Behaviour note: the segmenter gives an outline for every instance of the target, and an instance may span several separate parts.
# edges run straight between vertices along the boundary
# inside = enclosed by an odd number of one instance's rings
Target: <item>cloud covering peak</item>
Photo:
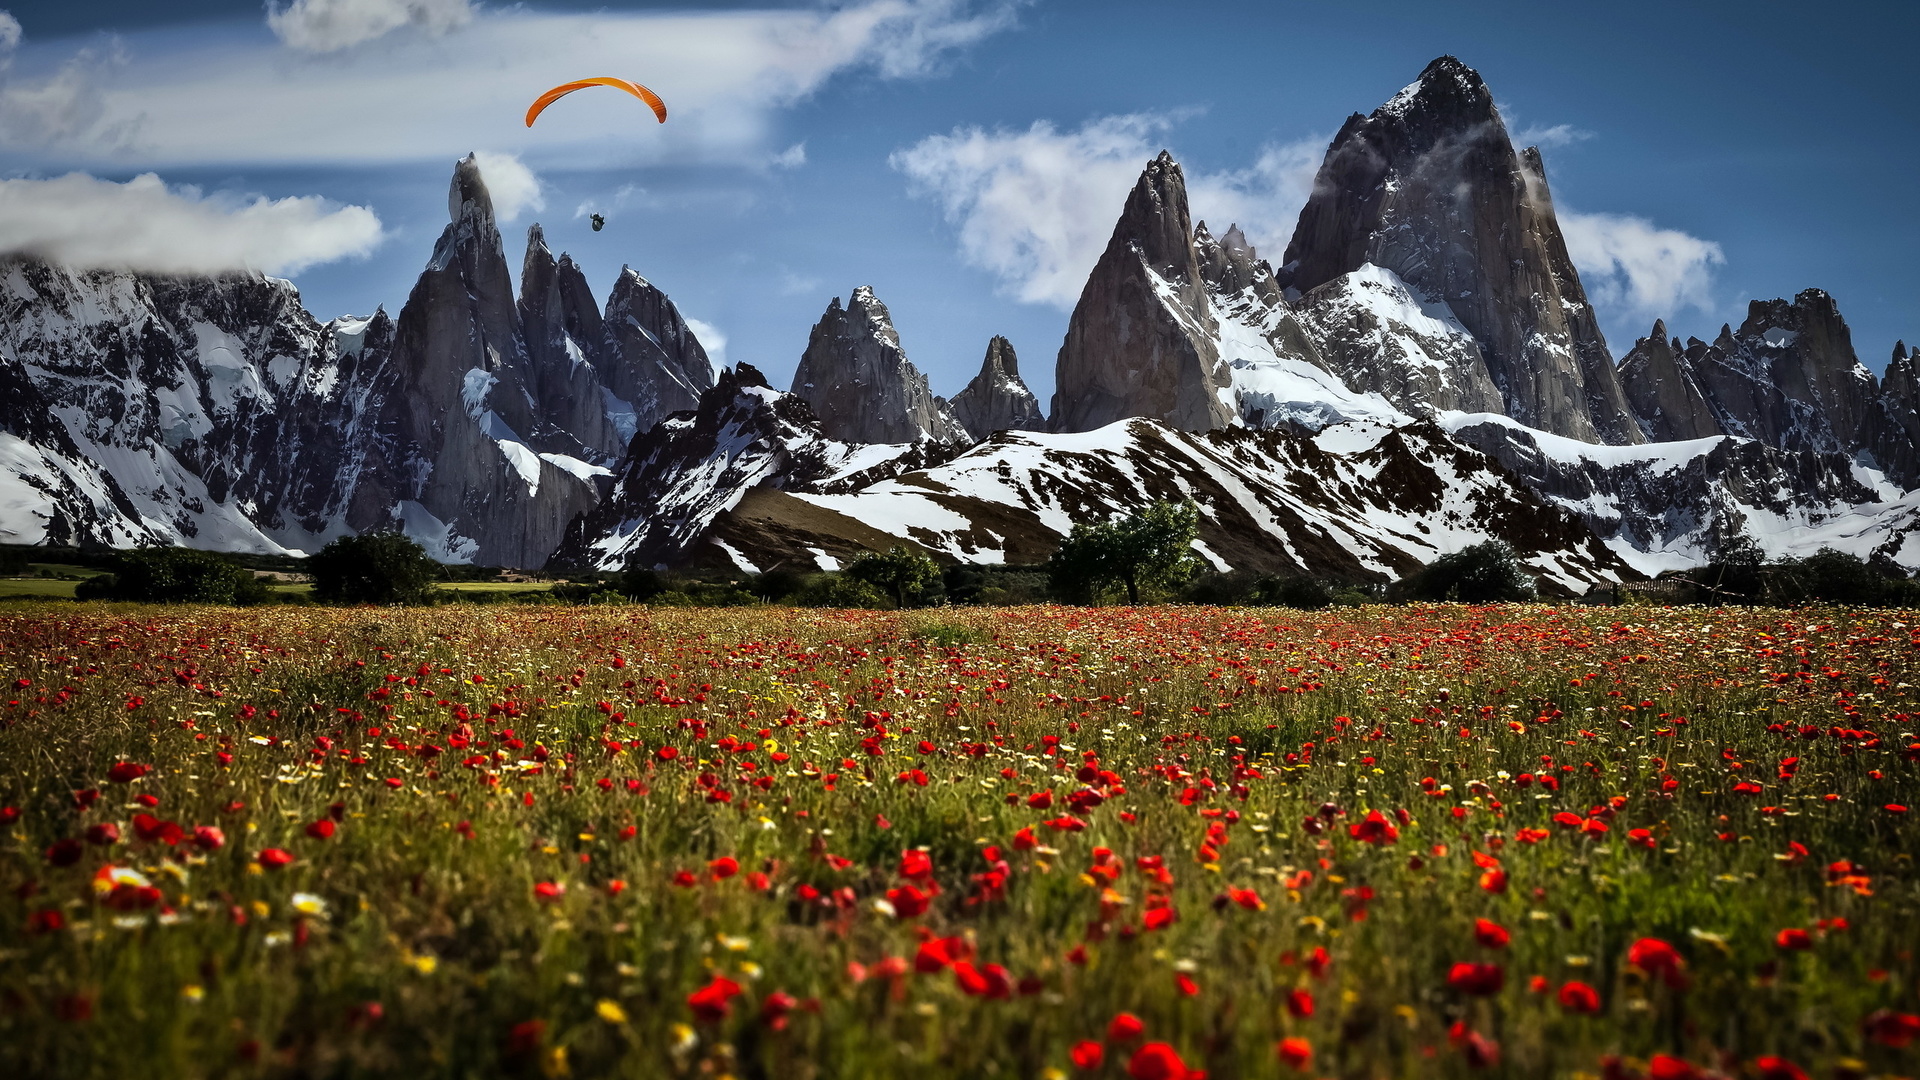
[[[311,195],[270,200],[262,196],[206,195],[191,187],[172,189],[150,172],[120,184],[76,172],[56,179],[0,179],[0,254],[37,256],[78,269],[123,269],[166,274],[207,274],[244,269],[287,275],[316,264],[369,253],[382,239],[382,226],[373,211],[363,206],[341,206]]]

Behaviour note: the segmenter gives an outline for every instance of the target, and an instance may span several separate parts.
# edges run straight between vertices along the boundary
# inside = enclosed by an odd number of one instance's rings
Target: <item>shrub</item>
[[[1123,587],[1130,605],[1139,605],[1141,592],[1175,588],[1189,579],[1200,566],[1191,549],[1198,534],[1198,511],[1194,504],[1160,501],[1145,510],[1103,523],[1078,523],[1049,562],[1050,584],[1054,594],[1084,600],[1094,600],[1109,590]]]
[[[853,559],[845,568],[846,575],[870,584],[892,598],[893,606],[901,608],[925,605],[939,595],[942,578],[939,565],[924,553],[896,544],[885,552],[865,552]]]
[[[1336,603],[1333,589],[1326,582],[1313,578],[1294,576],[1277,576],[1261,579],[1254,591],[1254,598],[1257,603],[1307,610],[1319,610]]]
[[[1454,601],[1477,604],[1528,600],[1533,598],[1533,590],[1511,547],[1500,541],[1488,541],[1442,557],[1398,583],[1397,593],[1405,599],[1432,601]]]
[[[385,532],[335,538],[308,560],[316,598],[334,603],[391,605],[430,603],[438,566],[414,540],[396,533]]]
[[[888,609],[894,606],[889,598],[871,583],[845,574],[831,573],[816,577],[803,591],[793,598],[795,605],[804,607]]]
[[[1815,600],[1838,604],[1869,605],[1880,602],[1887,589],[1885,579],[1863,559],[1828,547],[1804,558],[1786,561],[1778,565],[1770,576],[1779,599],[1791,601]]]
[[[247,606],[268,600],[268,590],[251,571],[238,567],[220,555],[210,552],[184,548],[147,548],[118,553],[110,576],[94,577],[75,588],[78,599],[102,599],[162,603],[199,603]]]
[[[634,601],[646,602],[666,591],[666,585],[659,573],[651,568],[630,566],[610,584],[616,591]]]

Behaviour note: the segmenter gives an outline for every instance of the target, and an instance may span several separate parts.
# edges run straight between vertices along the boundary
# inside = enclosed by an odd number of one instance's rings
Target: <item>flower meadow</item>
[[[1374,607],[1329,612],[1039,607],[910,613],[624,607],[238,610],[49,604],[0,615],[0,1076],[1083,1077],[1140,1080],[1252,1077],[1893,1077],[1920,1073],[1920,903],[1914,870],[1920,614],[1899,611]]]

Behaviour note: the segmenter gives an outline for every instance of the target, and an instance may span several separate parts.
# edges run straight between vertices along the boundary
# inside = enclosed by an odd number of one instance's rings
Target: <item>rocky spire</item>
[[[1182,170],[1164,150],[1144,171],[1128,197],[1118,223],[1075,308],[1057,362],[1051,425],[1055,431],[1087,431],[1133,416],[1151,417],[1183,430],[1208,430],[1230,425],[1236,410],[1222,396],[1231,384],[1231,373],[1218,354],[1217,329],[1194,241]]]
[[[1007,430],[1045,430],[1046,424],[1036,398],[1020,378],[1015,349],[1005,337],[995,336],[990,340],[980,371],[949,404],[954,416],[975,440],[983,440],[997,432]]]
[[[1532,426],[1587,441],[1638,442],[1643,436],[1630,416],[1610,358],[1559,229],[1537,150],[1515,152],[1491,94],[1479,75],[1453,57],[1440,57],[1410,85],[1368,116],[1352,115],[1333,140],[1285,255],[1280,284],[1306,292],[1370,263],[1391,271],[1416,291],[1446,305],[1478,342],[1510,416]]]
[[[966,440],[966,430],[931,392],[926,377],[907,359],[887,308],[868,285],[855,288],[844,309],[836,296],[813,329],[793,381],[792,393],[812,406],[829,438],[856,443],[956,442]]]
[[[1660,442],[1689,440],[1723,434],[1695,378],[1692,367],[1674,339],[1670,339],[1664,321],[1657,319],[1647,337],[1639,339],[1619,367],[1620,380],[1630,405],[1648,441]]]
[[[396,323],[390,364],[400,385],[372,426],[393,435],[382,461],[366,471],[349,510],[348,525],[360,531],[398,526],[426,542],[435,557],[505,566],[540,566],[559,542],[567,522],[598,500],[591,482],[552,459],[569,460],[538,445],[549,425],[542,413],[539,381],[528,353],[489,194],[472,155],[457,163],[448,198],[451,219]]]
[[[530,369],[528,377],[539,423],[536,438],[542,449],[590,460],[611,460],[625,447],[608,419],[597,374],[590,358],[600,345],[598,337],[581,340],[572,331],[581,321],[568,302],[579,298],[562,290],[560,268],[547,245],[541,227],[536,223],[529,229],[518,307]],[[588,293],[585,298],[596,329],[600,320]]]
[[[620,401],[629,414],[616,418],[624,431],[642,433],[673,412],[696,408],[703,393],[714,385],[714,369],[704,349],[667,295],[630,268],[624,267],[607,301],[601,354],[596,360],[602,381]]]

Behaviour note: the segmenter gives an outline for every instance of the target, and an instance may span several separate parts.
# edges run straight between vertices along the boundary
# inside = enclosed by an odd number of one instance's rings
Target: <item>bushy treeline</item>
[[[1871,561],[1828,547],[1801,558],[1768,560],[1753,539],[1742,535],[1725,544],[1713,562],[1669,579],[1680,588],[1682,598],[1701,603],[1785,606],[1814,602],[1867,606],[1920,606],[1920,581],[1909,577],[1900,567],[1885,560]]]
[[[903,545],[859,555],[830,573],[779,568],[752,574],[672,573],[638,567],[615,573],[586,573],[554,584],[493,592],[451,591],[441,585],[498,579],[498,568],[440,565],[415,542],[396,533],[339,537],[308,559],[266,559],[271,568],[297,570],[312,578],[312,596],[272,589],[256,574],[261,559],[175,547],[88,553],[91,564],[110,572],[79,584],[78,598],[243,605],[273,602],[406,605],[448,602],[577,604],[639,602],[659,606],[714,607],[765,604],[829,608],[904,609],[951,605],[1173,603],[1313,609],[1381,602],[1508,602],[1534,599],[1536,583],[1510,547],[1495,540],[1450,553],[1386,586],[1310,576],[1213,570],[1197,555],[1198,511],[1191,503],[1162,502],[1122,518],[1078,524],[1047,563],[1028,566],[943,566],[923,551]],[[1920,584],[1891,563],[1877,564],[1828,548],[1803,558],[1768,561],[1750,538],[1728,542],[1713,563],[1648,585],[1622,587],[1615,598],[1674,603],[1920,605]]]

